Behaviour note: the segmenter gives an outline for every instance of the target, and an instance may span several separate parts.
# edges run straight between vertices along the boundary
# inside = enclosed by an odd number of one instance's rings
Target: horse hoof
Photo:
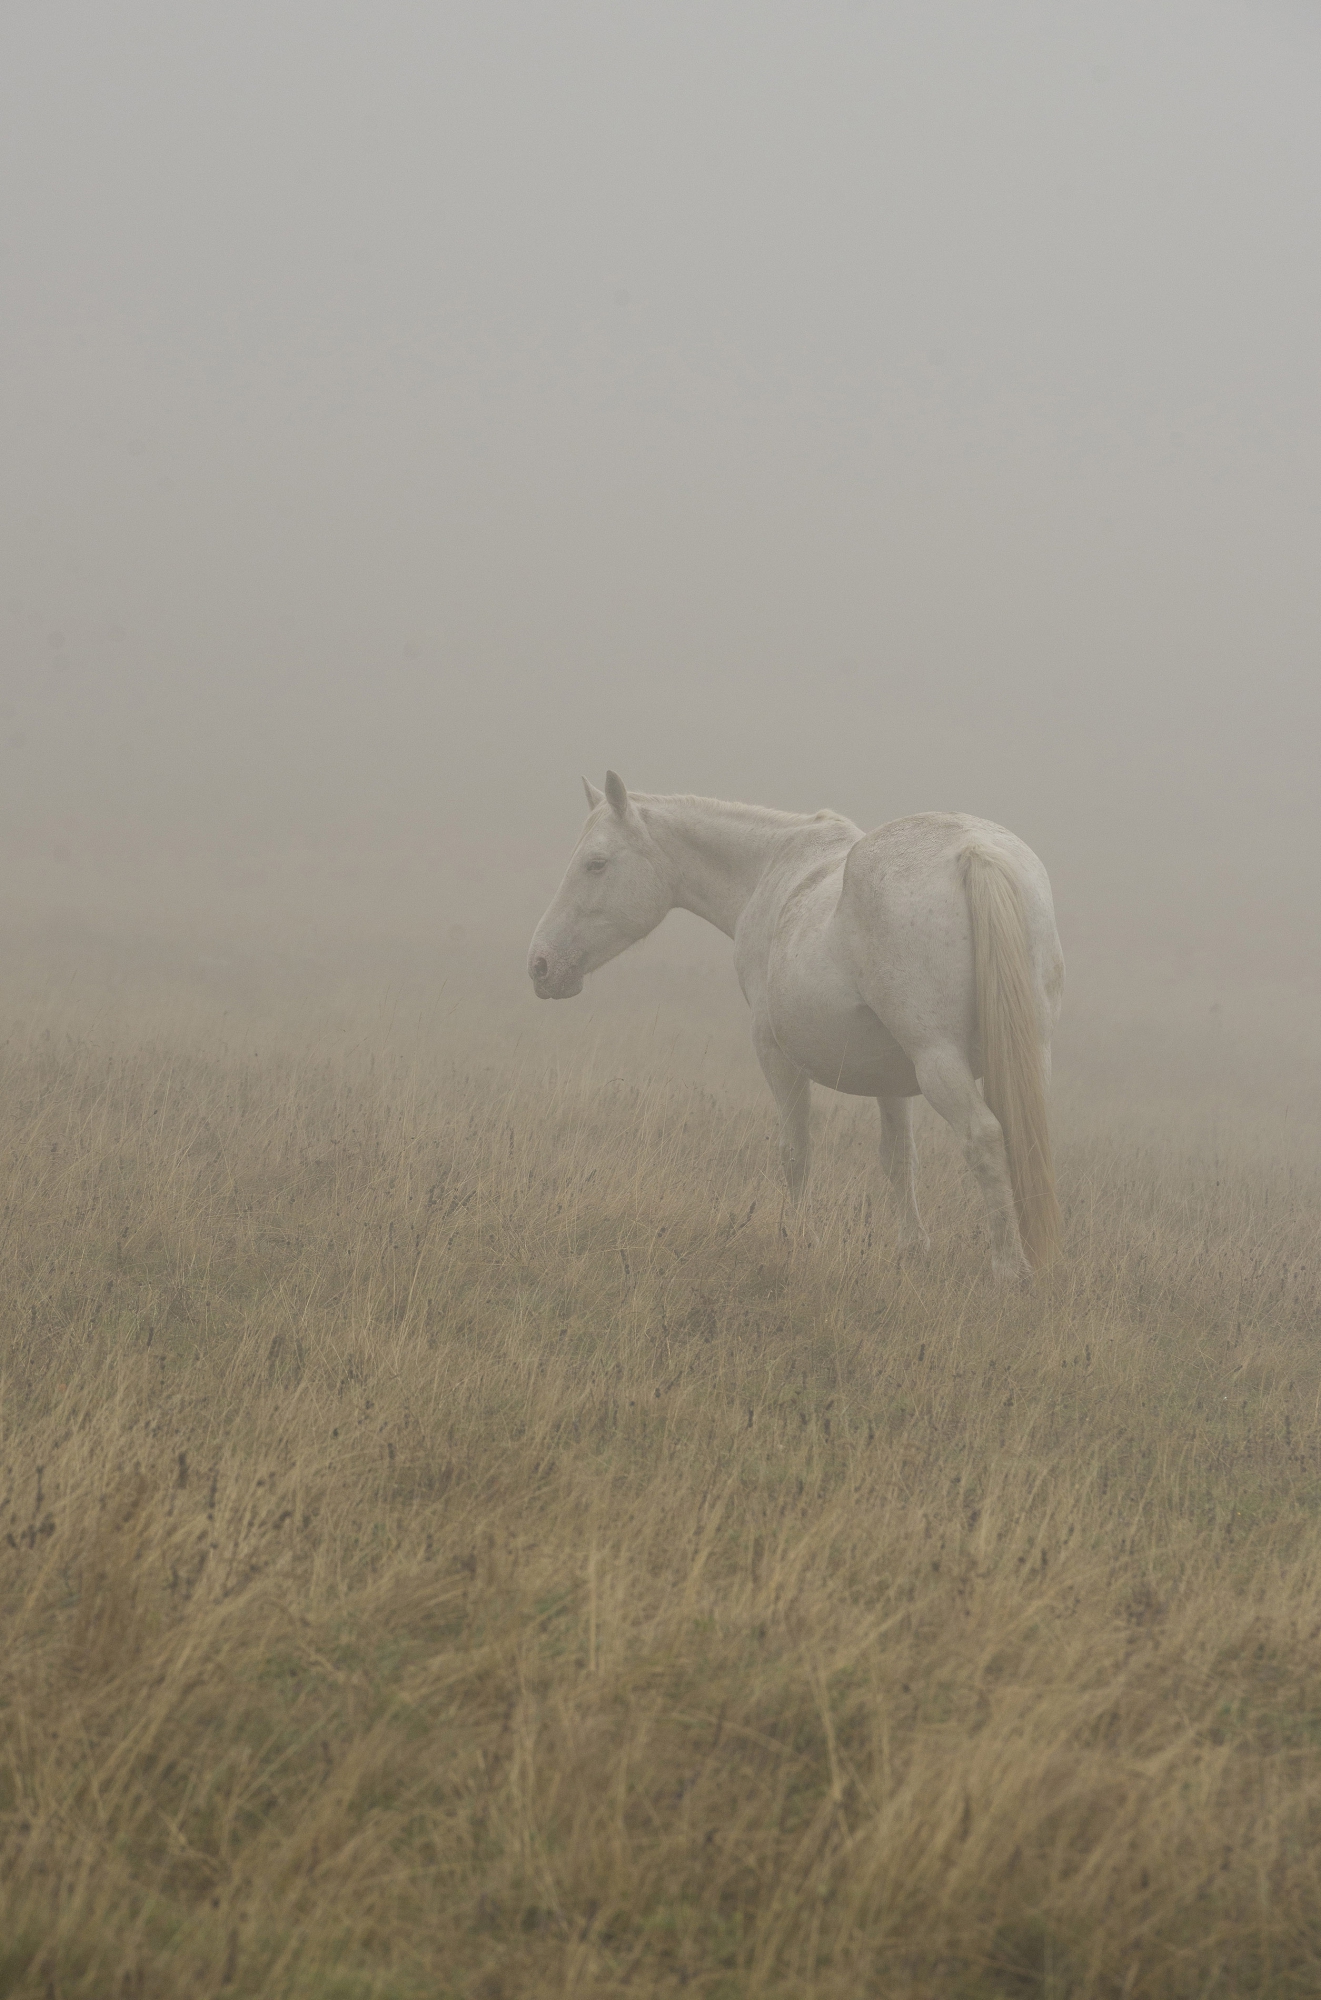
[[[1033,1272],[1026,1263],[1014,1263],[995,1261],[993,1265],[993,1279],[998,1287],[1021,1292],[1031,1291],[1033,1284]]]

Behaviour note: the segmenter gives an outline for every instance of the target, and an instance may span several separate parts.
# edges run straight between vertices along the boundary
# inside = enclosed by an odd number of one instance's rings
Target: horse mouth
[[[581,993],[584,981],[581,972],[553,972],[545,958],[538,958],[528,968],[537,998],[544,1000],[565,1000],[576,996]]]

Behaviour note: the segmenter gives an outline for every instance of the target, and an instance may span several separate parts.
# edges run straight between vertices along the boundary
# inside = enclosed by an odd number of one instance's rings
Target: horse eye
[[[586,861],[585,865],[588,872],[601,872],[607,865],[607,858],[602,856],[593,856]]]

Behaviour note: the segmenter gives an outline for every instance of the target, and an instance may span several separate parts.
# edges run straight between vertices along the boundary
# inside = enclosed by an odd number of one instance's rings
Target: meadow
[[[936,1120],[919,1120],[929,1261],[900,1267],[876,1154],[875,1107],[822,1100],[811,1199],[791,1217],[779,1197],[772,1106],[753,1072],[729,972],[668,960],[669,929],[566,1008],[535,1008],[517,962],[399,969],[53,941],[29,941],[0,974],[0,1994],[93,2000],[193,1995],[425,2000],[684,1994],[708,2000],[1154,2000],[1321,1992],[1321,1095],[1305,998],[1184,991],[1145,1010],[1072,986],[1053,1099],[1067,1255],[1027,1296],[995,1290],[973,1189]]]

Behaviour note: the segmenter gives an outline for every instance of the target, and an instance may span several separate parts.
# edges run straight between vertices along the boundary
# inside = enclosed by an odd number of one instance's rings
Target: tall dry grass
[[[422,1032],[347,1000],[313,1020],[307,1005],[40,1001],[35,977],[10,1012],[0,1071],[0,1607],[0,1993],[48,1996],[711,1996],[1304,1996],[1321,1990],[1321,1369],[1315,1148],[1308,1134],[1132,1112],[1063,1077],[1057,1122],[1067,1255],[1030,1297],[997,1294],[971,1193],[950,1147],[926,1130],[921,1191],[936,1248],[924,1269],[895,1268],[867,1108],[838,1104],[822,1121],[815,1188],[803,1228],[787,1230],[774,1177],[770,1104],[651,1036],[561,1055],[431,1013]]]

